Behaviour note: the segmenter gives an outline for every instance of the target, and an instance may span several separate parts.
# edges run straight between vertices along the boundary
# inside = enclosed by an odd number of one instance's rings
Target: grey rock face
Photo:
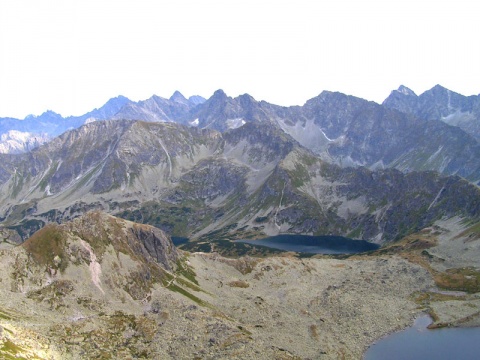
[[[480,141],[480,96],[464,96],[438,85],[418,96],[412,92],[404,92],[405,87],[400,87],[398,90],[392,91],[390,95],[382,104],[386,107],[399,110],[405,113],[410,113],[420,118],[428,120],[440,120],[452,126],[457,126]]]
[[[127,235],[127,239],[130,243],[139,241],[144,246],[139,248],[143,253],[143,249],[145,249],[147,253],[167,270],[171,271],[176,268],[176,263],[178,259],[178,253],[170,238],[161,230],[153,227],[136,224],[130,228],[131,237]],[[133,249],[135,245],[131,244]]]
[[[433,170],[446,174],[458,174],[474,182],[480,180],[480,148],[473,137],[456,127],[446,126],[443,122],[427,121],[418,114],[412,114],[409,110],[409,101],[414,101],[418,97],[410,89],[402,87],[397,91],[393,92],[391,96],[405,98],[406,103],[396,108],[401,111],[392,110],[386,101],[384,106],[351,96],[325,91],[318,96],[306,102],[305,106],[282,107],[262,102],[258,102],[248,95],[243,95],[233,99],[220,90],[204,103],[193,110],[185,123],[214,129],[223,132],[245,123],[273,124],[291,136],[301,144],[326,160],[342,166],[365,166],[373,169],[393,167],[403,171]]]
[[[99,252],[106,246],[112,245],[117,251],[121,251],[136,257],[139,261],[148,263],[154,261],[159,264],[165,269],[170,271],[176,268],[179,257],[178,253],[170,238],[162,230],[146,225],[132,223],[125,220],[114,217],[99,211],[92,211],[72,221],[58,226],[58,231],[63,231],[69,234],[74,234],[90,244],[91,248]]]
[[[196,95],[187,100],[180,92],[176,91],[169,99],[166,99],[155,95],[146,100],[137,102],[131,102],[122,107],[115,115],[110,118],[115,119],[140,120],[152,122],[176,122],[183,123],[183,119],[187,118],[189,113],[198,105],[206,100]]]

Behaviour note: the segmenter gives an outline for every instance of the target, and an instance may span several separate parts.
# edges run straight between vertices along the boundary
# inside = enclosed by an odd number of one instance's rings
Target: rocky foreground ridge
[[[480,238],[477,226],[467,224],[459,218],[440,222],[377,252],[340,259],[329,257],[299,258],[290,253],[273,257],[228,259],[215,254],[185,253],[174,248],[169,238],[158,229],[133,223],[98,212],[92,212],[71,222],[45,227],[20,246],[0,249],[1,282],[3,290],[0,294],[0,356],[6,358],[45,359],[112,359],[116,358],[209,359],[225,358],[240,359],[359,359],[369,344],[383,335],[406,326],[422,311],[430,312],[438,326],[479,324],[480,304],[480,272],[473,265],[480,254]]]

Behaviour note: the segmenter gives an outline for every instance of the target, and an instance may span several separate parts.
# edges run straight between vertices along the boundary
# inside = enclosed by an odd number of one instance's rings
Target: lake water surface
[[[283,234],[258,240],[237,240],[240,242],[256,245],[260,245],[283,250],[305,253],[324,254],[348,254],[364,252],[378,249],[379,245],[362,240],[355,240],[339,236],[316,236]]]
[[[186,237],[171,236],[171,239],[174,245],[177,246],[187,243],[190,240]]]
[[[404,330],[390,335],[380,340],[369,348],[364,356],[364,360],[433,360],[475,360],[480,359],[480,328],[443,328],[430,330],[426,328],[432,321],[427,315],[417,318],[413,326]]]

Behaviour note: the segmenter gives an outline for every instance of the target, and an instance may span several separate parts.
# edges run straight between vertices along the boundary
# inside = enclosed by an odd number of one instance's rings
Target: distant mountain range
[[[398,90],[392,91],[391,95],[382,103],[386,107],[395,109],[405,113],[410,113],[422,119],[431,120],[441,120],[446,123],[453,126],[457,126],[480,141],[480,95],[467,97],[447,89],[439,85],[437,85],[431,89],[418,96],[411,90],[404,86],[400,86]]]
[[[177,91],[168,99],[154,96],[144,101],[133,102],[124,97],[113,98],[102,107],[79,117],[63,118],[52,112],[23,120],[1,119],[2,139],[11,145],[7,152],[29,151],[21,154],[0,154],[0,233],[17,243],[51,221],[61,223],[93,209],[99,209],[127,219],[156,226],[170,234],[198,239],[232,237],[243,238],[282,233],[315,234],[334,234],[383,242],[390,241],[429,225],[439,218],[457,216],[476,220],[480,215],[480,145],[476,137],[459,127],[443,122],[452,114],[476,114],[476,97],[464,98],[438,86],[418,97],[409,88],[401,87],[392,93],[383,105],[339,93],[325,91],[302,106],[283,107],[256,100],[247,94],[232,98],[219,89],[207,100],[200,97],[186,98]],[[442,118],[425,118],[428,98],[432,115],[436,111]]]
[[[70,129],[74,129],[89,122],[108,119],[125,120],[142,120],[152,122],[174,122],[193,127],[213,129],[222,132],[241,126],[247,122],[260,122],[277,125],[304,146],[311,150],[325,160],[344,166],[365,166],[372,169],[393,167],[403,171],[422,170],[434,170],[446,174],[458,174],[474,182],[480,179],[479,145],[480,131],[480,96],[465,97],[437,85],[419,96],[404,86],[392,92],[382,105],[351,96],[325,91],[302,106],[283,107],[263,101],[259,102],[247,94],[233,98],[229,97],[221,90],[216,91],[208,100],[198,96],[187,98],[177,91],[168,99],[156,96],[143,101],[134,102],[122,96],[109,100],[104,106],[81,116],[64,118],[50,110],[37,117],[30,116],[23,120],[9,119],[0,119],[1,150],[5,153],[15,153],[27,151]],[[17,131],[14,145],[8,133],[11,129]]]
[[[32,144],[40,145],[69,130],[75,129],[90,122],[111,119],[140,119],[150,121],[173,121],[179,115],[206,100],[199,96],[193,96],[187,100],[179,92],[175,92],[169,100],[156,96],[144,101],[136,103],[123,96],[119,96],[109,100],[101,107],[80,116],[70,116],[65,118],[53,111],[49,110],[38,116],[30,115],[23,120],[11,118],[0,118],[0,153],[16,153],[23,152],[33,149]],[[15,146],[10,146],[9,141],[12,135],[5,135],[14,130],[17,138]],[[24,142],[19,141],[18,138],[23,138]]]

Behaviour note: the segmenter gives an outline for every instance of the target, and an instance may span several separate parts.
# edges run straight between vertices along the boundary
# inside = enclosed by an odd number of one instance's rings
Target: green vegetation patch
[[[196,285],[199,285],[197,280],[196,279],[196,274],[192,268],[186,264],[186,258],[177,261],[177,274],[182,276],[188,280]]]
[[[471,267],[461,268],[448,269],[446,272],[442,273],[435,274],[434,278],[436,285],[440,288],[448,290],[457,291],[464,291],[468,293],[476,293],[480,292],[480,271],[477,270]]]
[[[180,248],[185,251],[194,252],[203,252],[208,253],[212,252],[212,246],[210,242],[204,241],[198,241],[196,242],[189,242],[185,244],[180,245],[179,249]]]
[[[131,221],[151,225],[163,230],[168,233],[177,236],[188,236],[189,221],[194,221],[197,215],[197,211],[193,208],[189,206],[174,206],[164,203],[159,203],[150,201],[142,204],[139,209],[131,210],[123,210],[115,215],[119,217]]]
[[[288,171],[292,184],[295,188],[298,188],[304,185],[310,178],[310,176],[307,168],[304,166],[296,162],[295,166],[295,170],[291,171]]]
[[[32,257],[37,264],[57,268],[63,272],[66,268],[68,264],[67,257],[65,253],[66,241],[64,233],[59,229],[57,225],[48,225],[35,233],[26,241],[22,245],[25,249]],[[55,261],[57,256],[60,258],[60,262]]]
[[[211,305],[199,298],[194,295],[181,287],[175,284],[171,283],[167,288],[172,291],[179,293],[188,298],[196,303],[201,306],[207,307],[211,307]]]
[[[284,253],[285,251],[264,246],[245,243],[228,240],[212,240],[207,242],[203,241],[191,242],[182,245],[179,247],[183,250],[191,252],[215,252],[225,257],[236,258],[244,256],[265,257]]]
[[[465,300],[465,296],[459,296],[434,292],[419,292],[412,295],[413,299],[417,304],[427,306],[432,302],[451,301],[461,301]]]
[[[2,309],[1,311],[0,309],[0,319],[9,321],[13,319],[15,317],[12,314],[7,311],[6,311]]]
[[[15,344],[11,341],[8,338],[2,345],[0,349],[0,354],[2,357],[2,359],[27,359],[24,357],[22,357],[18,355],[24,352],[24,351],[21,347]]]
[[[16,344],[9,339],[7,339],[2,343],[0,343],[0,359],[11,360],[40,360],[44,359],[33,354],[29,351]],[[26,355],[26,357],[21,355]]]
[[[477,223],[469,227],[464,231],[457,235],[456,239],[461,238],[467,238],[466,241],[468,242],[480,239],[480,222]]]

